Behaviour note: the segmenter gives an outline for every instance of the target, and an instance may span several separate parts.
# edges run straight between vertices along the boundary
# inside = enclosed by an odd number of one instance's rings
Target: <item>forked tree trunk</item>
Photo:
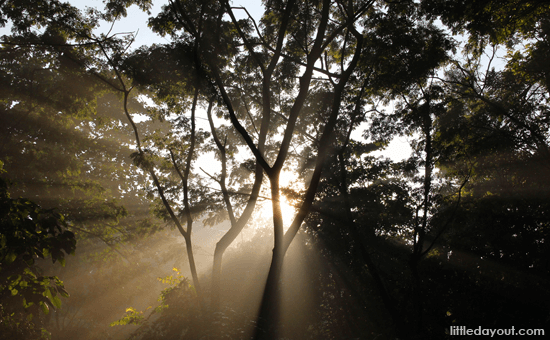
[[[212,311],[218,311],[220,306],[221,283],[222,267],[223,254],[240,233],[247,223],[251,216],[256,204],[263,178],[263,170],[258,164],[256,167],[256,177],[250,198],[242,214],[238,221],[236,221],[216,245],[214,255],[212,277],[211,306]]]
[[[357,39],[356,47],[353,58],[348,66],[343,72],[339,83],[335,85],[334,97],[329,118],[326,123],[320,140],[315,168],[312,177],[301,206],[293,222],[284,236],[277,236],[278,232],[283,233],[278,228],[276,216],[280,214],[278,183],[278,173],[275,181],[272,180],[272,199],[278,204],[274,204],[274,221],[275,243],[272,260],[259,314],[257,327],[254,340],[273,340],[277,338],[279,331],[279,325],[280,293],[283,263],[285,254],[300,228],[303,221],[310,211],[321,177],[321,172],[329,152],[332,135],[335,128],[345,87],[358,62],[362,46],[362,36],[353,27],[353,22],[349,22],[348,26]],[[305,99],[300,99],[301,95],[307,93],[312,69],[306,69],[301,83],[300,92],[291,113],[291,119],[294,114],[297,116]],[[325,1],[323,7],[323,17],[328,16],[328,2]],[[324,28],[320,28],[318,32],[324,32]],[[284,139],[281,147],[286,147]],[[317,52],[314,45],[313,51]],[[312,58],[308,63],[315,60]]]

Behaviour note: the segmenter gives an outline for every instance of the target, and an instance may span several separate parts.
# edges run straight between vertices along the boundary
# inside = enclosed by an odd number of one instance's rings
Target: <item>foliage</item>
[[[143,311],[137,311],[133,308],[132,307],[128,307],[125,312],[126,312],[126,315],[121,319],[110,324],[110,326],[124,325],[133,324],[138,325],[142,324],[144,320]]]
[[[51,210],[45,210],[32,201],[23,198],[12,199],[8,191],[7,182],[1,177],[0,182],[0,213],[1,219],[0,248],[0,302],[2,317],[2,325],[7,333],[14,332],[30,332],[29,337],[34,332],[31,322],[33,316],[37,318],[40,310],[47,315],[51,308],[57,309],[61,307],[60,296],[69,297],[62,282],[57,276],[44,276],[35,262],[37,258],[51,258],[53,263],[65,264],[65,255],[74,253],[76,246],[75,235],[66,229],[67,225],[62,215]],[[0,170],[2,165],[0,161]]]
[[[164,338],[171,339],[174,335],[175,329],[184,329],[197,327],[193,324],[198,321],[196,312],[197,304],[197,297],[194,289],[186,278],[180,272],[175,266],[172,270],[176,273],[165,277],[159,277],[157,280],[170,286],[162,290],[158,299],[161,304],[152,310],[152,306],[147,307],[144,311],[137,311],[131,307],[126,308],[126,315],[121,319],[110,324],[110,326],[126,325],[131,324],[142,326],[131,336],[142,339],[155,338],[159,339]],[[184,316],[181,314],[183,305],[186,311]],[[146,317],[147,310],[151,310],[150,314]]]

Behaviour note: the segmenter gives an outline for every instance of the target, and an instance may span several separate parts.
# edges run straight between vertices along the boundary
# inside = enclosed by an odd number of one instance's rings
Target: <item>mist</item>
[[[4,0],[0,4],[0,339],[114,339],[376,340],[454,339],[474,331],[496,334],[517,330],[517,335],[543,335],[550,324],[550,246],[550,163],[549,4],[538,1],[387,1],[289,0],[239,3],[213,0],[174,0],[36,1]]]

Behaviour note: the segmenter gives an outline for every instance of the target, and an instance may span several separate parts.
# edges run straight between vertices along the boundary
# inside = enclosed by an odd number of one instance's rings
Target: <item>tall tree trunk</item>
[[[349,187],[347,175],[346,158],[346,148],[348,147],[351,135],[361,103],[361,97],[364,89],[363,87],[357,99],[355,112],[337,157],[340,177],[339,186],[340,195],[343,199],[344,206],[345,224],[349,231],[349,242],[356,244],[356,253],[366,267],[372,279],[392,322],[397,329],[396,333],[401,339],[405,333],[402,320],[399,314],[395,301],[388,292],[377,267],[373,261],[367,248],[375,243],[375,233],[373,229],[367,227],[366,234],[366,238],[360,233],[359,229],[354,220],[349,192]],[[365,280],[365,276],[361,270],[359,275]]]
[[[200,283],[197,272],[194,256],[192,244],[191,235],[190,233],[185,239],[189,265],[190,265],[190,270],[191,272],[194,285],[197,295],[201,301],[201,304],[203,298]]]
[[[185,239],[189,262],[195,288],[200,301],[201,307],[205,307],[203,301],[191,244],[192,222],[189,206],[187,181],[189,176],[191,163],[193,156],[196,139],[195,132],[195,114],[199,93],[198,85],[195,89],[191,113],[191,144],[186,163],[186,167],[183,174],[180,170],[176,162],[173,154],[170,149],[170,153],[174,167],[181,179],[183,184],[185,209],[187,220],[187,230],[183,228],[179,219],[175,214],[170,204],[166,198],[163,189],[155,172],[154,165],[148,161],[142,148],[138,130],[136,125],[128,109],[128,105],[129,95],[132,89],[127,87],[119,70],[115,62],[109,56],[102,43],[98,43],[101,50],[108,62],[113,68],[120,86],[119,87],[102,77],[99,78],[106,84],[117,91],[123,93],[123,106],[124,112],[134,132],[138,153],[139,165],[149,172],[158,191],[162,201],[172,220],[184,238]]]
[[[421,128],[425,138],[424,153],[425,151],[425,162],[424,181],[423,185],[424,189],[422,207],[423,212],[422,219],[415,232],[413,251],[409,265],[412,274],[413,282],[412,296],[416,319],[414,323],[414,334],[418,336],[423,333],[424,315],[424,310],[422,286],[422,281],[419,271],[419,265],[422,258],[425,254],[424,249],[425,236],[427,231],[430,203],[430,197],[432,177],[433,158],[431,129],[433,124],[431,114],[431,102],[429,94],[425,94],[426,103],[420,107],[422,118],[422,124]]]
[[[281,283],[284,254],[282,247],[274,247],[271,264],[266,282],[258,316],[254,339],[259,340],[273,340],[278,339],[280,330],[281,296]]]
[[[281,296],[281,282],[284,257],[286,250],[284,246],[284,233],[282,213],[280,205],[279,172],[270,177],[273,218],[274,232],[274,245],[272,259],[263,295],[259,313],[255,339],[268,340],[277,339],[279,335],[280,312]]]

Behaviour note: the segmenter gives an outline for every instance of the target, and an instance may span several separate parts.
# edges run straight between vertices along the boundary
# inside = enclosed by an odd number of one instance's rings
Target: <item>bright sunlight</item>
[[[283,218],[284,230],[286,232],[293,220],[299,206],[293,206],[286,196],[281,191],[280,201]],[[301,190],[303,187],[303,183],[299,180],[297,175],[290,171],[285,171],[283,170],[280,175],[280,188],[290,188],[296,190]],[[270,198],[269,187],[265,186],[263,197],[266,199],[259,204],[259,213],[262,219],[266,221],[272,222],[272,203]]]

